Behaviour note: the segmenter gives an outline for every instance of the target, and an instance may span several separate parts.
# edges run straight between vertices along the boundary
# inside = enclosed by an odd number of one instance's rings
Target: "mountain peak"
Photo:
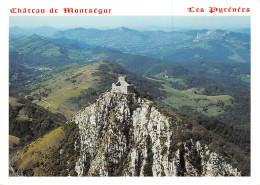
[[[119,27],[112,30],[114,30],[120,32],[126,32],[124,31],[130,32],[128,31],[133,32],[138,32],[138,31],[125,27]]]
[[[127,30],[131,30],[129,28],[125,27],[121,26],[123,27],[120,27],[116,28],[120,31]]]
[[[74,120],[79,129],[80,139],[75,147],[80,149],[80,155],[76,163],[75,168],[76,173],[80,176],[86,175],[91,176],[180,176],[184,175],[191,176],[208,176],[229,175],[240,176],[241,172],[226,162],[223,157],[208,148],[208,146],[198,141],[194,141],[191,139],[187,141],[172,141],[176,136],[177,127],[182,127],[179,123],[170,118],[165,116],[155,107],[153,102],[139,97],[135,94],[129,94],[106,92],[97,99],[96,103],[93,104],[80,111],[75,115]],[[192,151],[196,151],[196,155],[199,155],[199,165],[196,165],[191,159],[196,157]],[[89,164],[85,163],[91,161]]]

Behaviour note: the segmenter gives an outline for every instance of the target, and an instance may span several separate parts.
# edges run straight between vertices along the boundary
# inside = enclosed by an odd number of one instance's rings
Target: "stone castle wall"
[[[117,86],[114,84],[112,84],[112,88],[111,92],[117,92],[126,94],[130,93],[134,93],[134,86],[128,85],[130,86]]]
[[[122,76],[118,78],[118,82],[116,83],[114,83],[112,84],[112,88],[111,92],[115,92],[127,94],[130,93],[134,93],[134,86],[132,84],[128,84],[126,81],[126,76]]]

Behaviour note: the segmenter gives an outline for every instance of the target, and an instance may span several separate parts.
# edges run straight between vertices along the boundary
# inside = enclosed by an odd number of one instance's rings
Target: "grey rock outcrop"
[[[108,92],[99,97],[95,103],[78,112],[75,116],[74,119],[79,128],[79,138],[75,145],[75,149],[80,151],[80,156],[76,163],[75,168],[76,173],[80,176],[110,176],[114,175],[119,176],[240,176],[241,172],[236,168],[226,162],[223,157],[214,151],[210,150],[207,145],[203,144],[199,141],[195,141],[191,140],[179,143],[176,149],[171,149],[171,142],[176,131],[172,125],[178,125],[178,121],[172,121],[157,110],[151,101],[141,98],[134,94],[127,94]]]

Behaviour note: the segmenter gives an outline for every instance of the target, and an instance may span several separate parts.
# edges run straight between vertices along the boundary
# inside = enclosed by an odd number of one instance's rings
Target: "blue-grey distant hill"
[[[184,32],[146,31],[137,31],[123,27],[115,29],[103,30],[79,28],[72,29],[63,31],[59,31],[54,34],[55,38],[66,38],[83,42],[91,45],[107,47],[129,53],[143,55],[156,58],[178,62],[211,61],[212,62],[225,62],[250,63],[250,35],[241,33],[224,30],[209,30],[205,29],[201,30],[193,30]]]
[[[64,38],[81,42],[89,45],[105,47],[125,52],[166,60],[177,62],[213,62],[222,63],[226,62],[245,63],[250,63],[250,33],[250,29],[244,29],[231,31],[223,30],[209,30],[205,29],[197,30],[174,31],[170,32],[162,31],[139,31],[131,29],[125,27],[121,27],[114,29],[101,30],[95,29],[77,28],[65,30],[59,30],[55,28],[49,27],[30,28],[10,27],[10,40],[20,37],[34,34],[55,39],[62,39]]]
[[[52,36],[55,32],[60,31],[60,30],[55,28],[46,26],[41,26],[43,27],[32,28],[28,28],[14,27],[10,27],[9,30],[9,34],[11,39],[20,37],[27,36],[34,34],[35,34],[48,37]]]

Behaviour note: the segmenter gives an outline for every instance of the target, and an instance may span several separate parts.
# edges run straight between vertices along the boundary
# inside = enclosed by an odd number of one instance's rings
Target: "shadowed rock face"
[[[138,97],[134,94],[127,94],[106,92],[96,102],[75,115],[75,122],[78,126],[79,130],[79,137],[78,142],[75,142],[75,150],[80,150],[80,155],[75,165],[75,171],[80,176],[177,176],[240,176],[241,172],[226,162],[222,156],[215,152],[210,150],[207,145],[203,144],[199,141],[179,142],[174,149],[171,145],[175,133],[179,123],[168,118],[163,115],[153,106],[153,102]]]

